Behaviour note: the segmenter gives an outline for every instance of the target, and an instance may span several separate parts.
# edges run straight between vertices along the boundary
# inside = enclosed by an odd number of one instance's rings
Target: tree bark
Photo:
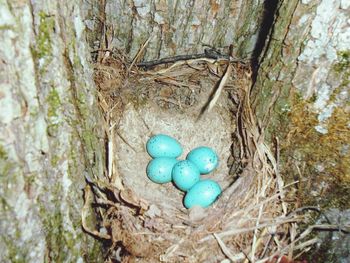
[[[256,113],[269,141],[275,145],[280,155],[281,172],[289,183],[297,181],[299,202],[295,205],[310,205],[319,207],[331,218],[337,215],[339,222],[348,220],[350,192],[348,187],[350,180],[350,125],[349,121],[350,111],[349,97],[350,73],[350,29],[349,25],[350,9],[350,2],[339,0],[293,0],[279,2],[273,23],[263,51],[259,59],[259,68],[256,74],[257,78],[252,93]],[[338,233],[330,233],[330,239],[314,251],[312,262],[333,262],[348,261],[347,252],[350,238]],[[325,238],[320,233],[320,239]],[[325,220],[321,215],[320,220]]]
[[[96,2],[85,2],[85,7],[91,18],[85,21],[90,30],[89,39],[90,45],[95,48],[111,49],[116,48],[132,59],[144,43],[149,40],[141,59],[150,60],[176,55],[201,53],[205,47],[214,47],[224,52],[228,52],[228,48],[233,42],[235,54],[240,57],[250,56],[255,46],[259,31],[259,25],[263,16],[264,6],[262,0],[230,1],[202,0],[198,1],[188,0],[182,1],[174,0],[170,1],[158,0],[124,1],[106,0],[97,5]],[[106,32],[104,43],[100,42],[100,32]]]
[[[256,82],[253,88],[255,111],[259,118],[262,126],[266,128],[267,136],[272,142],[275,136],[285,139],[281,143],[287,148],[297,150],[304,161],[309,160],[307,164],[311,170],[322,163],[323,168],[319,167],[324,175],[326,170],[336,172],[332,177],[336,176],[343,181],[349,181],[350,165],[347,155],[348,149],[346,145],[350,144],[348,118],[349,114],[350,38],[350,29],[348,25],[350,6],[347,2],[339,0],[325,1],[296,1],[280,1],[270,34],[260,58]]]
[[[82,231],[81,224],[82,190],[85,184],[84,176],[95,178],[102,176],[104,171],[103,138],[100,114],[96,105],[96,91],[91,77],[92,73],[88,60],[89,54],[84,38],[84,28],[83,19],[79,8],[81,1],[23,1],[0,1],[0,132],[0,196],[1,200],[0,241],[0,262],[98,262],[101,254],[100,245]]]

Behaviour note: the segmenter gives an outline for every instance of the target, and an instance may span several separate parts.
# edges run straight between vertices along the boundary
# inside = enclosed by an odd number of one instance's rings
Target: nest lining
[[[228,259],[234,262],[267,262],[276,256],[287,254],[292,258],[296,240],[291,239],[291,233],[296,231],[296,223],[302,219],[295,214],[288,216],[287,205],[284,201],[285,189],[274,156],[264,142],[261,127],[257,126],[250,105],[249,96],[251,83],[247,68],[237,65],[232,69],[233,73],[224,84],[228,89],[222,92],[214,107],[198,121],[197,117],[209,97],[213,88],[225,71],[226,64],[220,64],[215,61],[201,60],[179,63],[150,72],[128,71],[126,66],[117,59],[110,58],[97,67],[95,79],[100,89],[100,102],[106,118],[106,129],[108,137],[108,179],[104,182],[91,182],[91,187],[86,191],[96,198],[90,201],[107,209],[103,212],[99,211],[101,218],[100,231],[90,230],[83,215],[83,223],[84,229],[95,236],[108,240],[107,262],[223,262]],[[164,133],[176,137],[184,147],[184,155],[195,146],[206,145],[214,148],[219,154],[220,166],[216,171],[208,176],[218,181],[225,190],[217,202],[209,209],[196,208],[188,210],[183,208],[182,201],[183,194],[172,185],[157,185],[148,180],[145,170],[150,159],[145,150],[145,144],[150,136],[159,133]],[[234,166],[242,168],[239,176],[230,172]],[[310,244],[300,242],[298,249],[307,248]],[[85,208],[90,205],[86,201]]]
[[[117,161],[119,174],[123,179],[126,188],[132,189],[135,195],[146,200],[151,204],[155,205],[170,217],[174,217],[172,211],[175,209],[186,213],[182,203],[183,193],[174,188],[172,184],[159,185],[151,182],[147,177],[145,173],[147,164],[151,159],[147,153],[145,147],[147,140],[152,136],[160,133],[169,135],[177,139],[183,147],[184,151],[179,160],[185,159],[188,152],[192,149],[199,146],[208,146],[214,149],[218,154],[220,161],[218,168],[212,173],[208,175],[202,176],[202,178],[211,178],[217,181],[223,189],[227,188],[232,182],[232,176],[229,176],[229,170],[227,162],[230,156],[230,150],[232,142],[232,135],[235,130],[230,112],[226,106],[224,98],[214,110],[207,114],[197,122],[198,112],[198,106],[190,107],[184,111],[168,110],[163,109],[151,100],[138,107],[131,103],[127,104],[122,115],[115,140]]]

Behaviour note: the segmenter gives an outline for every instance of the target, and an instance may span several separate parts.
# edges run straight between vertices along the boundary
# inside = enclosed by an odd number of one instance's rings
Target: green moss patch
[[[335,108],[331,118],[327,119],[328,134],[321,134],[315,130],[315,126],[319,123],[317,119],[317,114],[310,109],[312,102],[299,99],[298,96],[294,96],[292,109],[288,115],[289,123],[286,134],[281,146],[282,156],[283,162],[285,166],[285,173],[290,181],[299,180],[300,193],[300,197],[304,204],[315,204],[327,207],[349,208],[350,191],[348,185],[350,182],[350,160],[347,146],[350,142],[350,130],[348,126],[348,114],[345,109],[341,107]],[[309,193],[314,189],[320,196],[313,196]],[[300,173],[297,172],[296,165],[299,166]]]
[[[333,65],[333,69],[339,77],[340,75],[341,77],[341,86],[348,86],[350,83],[350,50],[346,50],[348,51],[340,51],[337,53],[338,57],[338,61]]]
[[[49,93],[46,100],[48,105],[48,110],[47,115],[49,118],[56,117],[58,116],[57,111],[59,108],[61,104],[59,95],[56,89],[52,88]]]
[[[51,35],[54,30],[55,25],[55,21],[53,17],[48,15],[43,12],[39,12],[39,25],[37,37],[37,43],[36,47],[35,52],[36,57],[41,58],[47,57],[51,56],[52,52],[52,44]]]
[[[4,147],[1,145],[0,146],[0,159],[5,160],[8,158],[7,154]]]

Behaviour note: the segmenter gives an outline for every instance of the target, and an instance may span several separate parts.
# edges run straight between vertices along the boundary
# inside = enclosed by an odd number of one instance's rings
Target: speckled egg
[[[158,134],[150,138],[147,143],[146,146],[147,151],[151,157],[155,158],[160,157],[168,157],[175,158],[179,157],[182,154],[183,150],[179,142],[175,139],[167,135],[162,134]]]
[[[198,168],[201,174],[207,174],[214,170],[218,165],[218,157],[214,150],[208,147],[201,146],[203,147],[200,147],[196,148],[189,152],[186,159],[190,161],[195,164]]]
[[[174,183],[180,190],[185,191],[189,190],[192,186],[200,180],[200,173],[198,168],[192,162],[187,160],[183,160],[175,164],[172,171],[172,178]]]
[[[222,191],[220,185],[216,182],[212,180],[208,179],[204,180],[202,180],[196,183],[186,194],[184,199],[184,203],[185,207],[189,209],[190,208],[194,206],[200,206],[204,208],[205,208],[211,205],[218,198]]]
[[[172,178],[172,170],[174,166],[174,165],[179,161],[174,158],[164,157],[160,157],[152,160],[149,163],[146,170],[148,176],[150,180],[156,183],[162,184],[166,183],[171,182]]]

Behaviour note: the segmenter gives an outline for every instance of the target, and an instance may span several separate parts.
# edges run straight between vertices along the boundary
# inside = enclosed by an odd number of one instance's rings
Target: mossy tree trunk
[[[95,96],[96,91],[91,77],[92,73],[88,60],[90,56],[85,40],[83,19],[79,8],[81,1],[50,1],[46,0],[32,1],[12,0],[14,1],[0,1],[0,180],[0,238],[0,262],[98,262],[101,254],[101,249],[97,242],[82,231],[80,215],[83,201],[84,176],[95,178],[103,175],[104,166],[103,155],[104,144],[100,118]]]
[[[334,184],[342,183],[344,187],[350,180],[349,146],[350,142],[349,117],[350,112],[349,103],[350,65],[350,30],[349,26],[350,6],[349,1],[333,0],[307,0],[301,1],[281,1],[277,8],[274,21],[264,49],[259,59],[259,66],[256,83],[253,88],[253,94],[255,111],[259,118],[262,126],[265,127],[267,138],[272,142],[279,136],[282,151],[284,164],[293,168],[287,172],[302,180],[305,188],[305,178],[311,187],[307,189],[308,195],[312,189],[315,198],[321,202],[329,202],[321,194],[334,193]],[[344,207],[349,207],[349,203],[342,198],[340,205]],[[301,179],[299,172],[305,177]]]
[[[257,79],[252,90],[255,111],[266,134],[266,138],[279,149],[282,173],[288,183],[297,182],[297,206],[309,205],[319,207],[329,218],[333,218],[331,223],[349,222],[350,196],[350,103],[350,29],[349,25],[350,11],[350,2],[339,0],[291,0],[289,1],[279,1],[265,46],[259,58],[259,68],[256,74]],[[344,262],[349,260],[348,249],[350,238],[340,233],[329,233],[327,242],[314,251],[312,262]],[[324,239],[324,234],[319,236]]]

